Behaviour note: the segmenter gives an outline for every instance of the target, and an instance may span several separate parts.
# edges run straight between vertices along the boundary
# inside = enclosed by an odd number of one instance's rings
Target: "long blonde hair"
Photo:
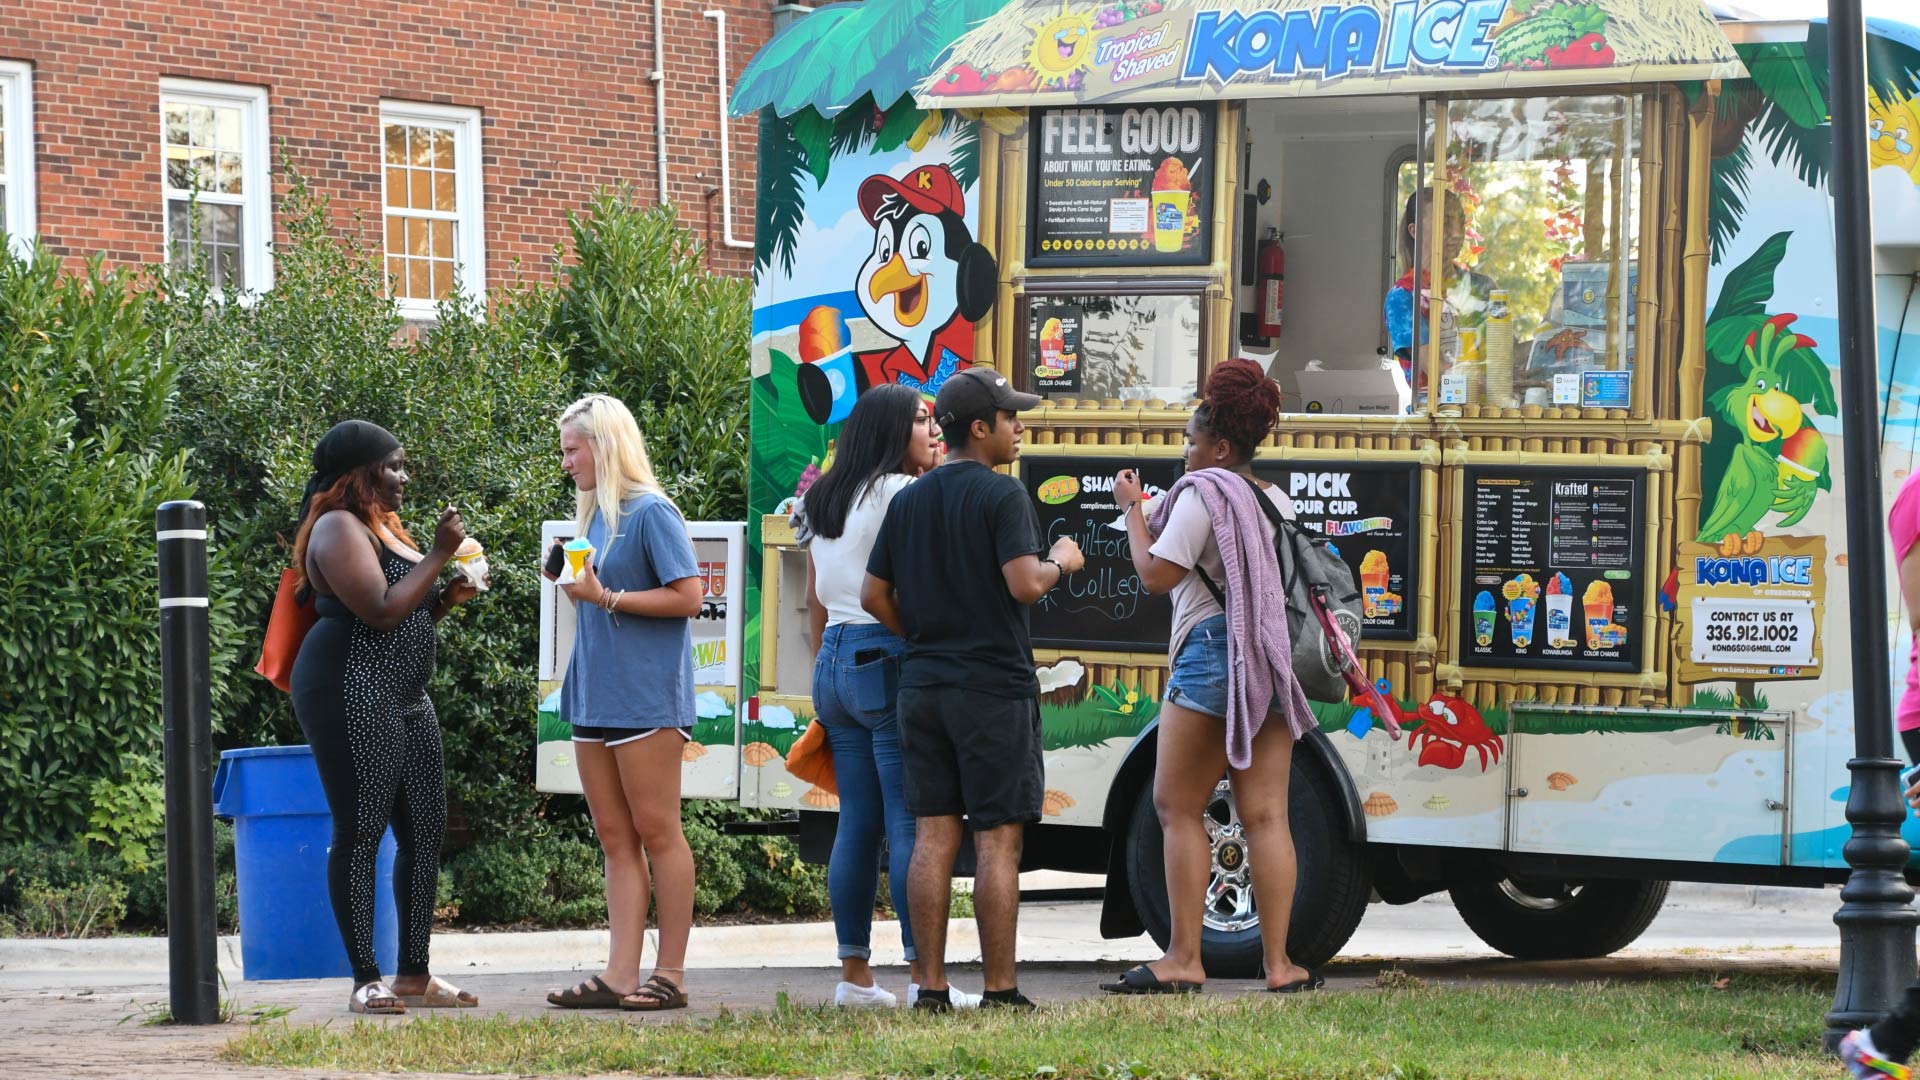
[[[566,408],[558,420],[561,430],[572,429],[588,442],[597,479],[594,491],[577,491],[576,520],[578,535],[585,537],[596,507],[606,526],[606,542],[610,544],[619,532],[621,502],[646,492],[665,495],[652,469],[641,432],[630,410],[619,399],[603,394],[589,394]]]

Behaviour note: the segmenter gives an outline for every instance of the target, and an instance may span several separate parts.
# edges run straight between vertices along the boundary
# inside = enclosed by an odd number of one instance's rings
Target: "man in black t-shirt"
[[[1016,413],[1039,405],[1040,397],[1015,391],[1000,374],[976,366],[953,376],[940,388],[933,411],[949,445],[949,461],[906,488],[891,503],[873,548],[861,599],[866,610],[905,640],[897,703],[908,808],[919,819],[907,898],[925,978],[916,1007],[943,1011],[950,1006],[943,959],[953,867],[961,843],[962,814],[974,832],[977,867],[974,905],[984,958],[985,1006],[1031,1006],[1017,990],[1014,962],[1019,893],[1018,874],[1025,825],[1042,818],[1043,766],[1037,680],[1030,646],[1027,609],[1084,561],[1072,538],[1059,539],[1044,557],[1035,510],[1019,481],[993,470],[1017,460],[1023,426]]]

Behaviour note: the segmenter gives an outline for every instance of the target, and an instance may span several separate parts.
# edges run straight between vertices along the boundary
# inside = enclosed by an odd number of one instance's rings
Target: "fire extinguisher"
[[[1258,329],[1262,337],[1275,338],[1281,334],[1283,323],[1285,255],[1277,229],[1269,228],[1267,236],[1258,249],[1257,264]]]

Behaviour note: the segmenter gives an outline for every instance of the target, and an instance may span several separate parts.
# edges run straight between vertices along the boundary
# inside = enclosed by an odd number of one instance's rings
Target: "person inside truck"
[[[807,549],[809,642],[815,657],[812,684],[816,721],[825,729],[840,805],[828,871],[828,889],[842,972],[833,1000],[840,1007],[892,1007],[896,995],[876,985],[869,959],[881,846],[885,843],[891,891],[909,971],[908,1006],[916,1002],[923,975],[913,937],[908,876],[915,840],[915,821],[906,804],[900,735],[894,701],[904,641],[862,608],[860,594],[876,535],[893,499],[917,477],[937,467],[943,452],[930,404],[908,385],[886,384],[873,387],[858,397],[839,434],[834,465],[807,489],[795,521],[796,537]],[[979,996],[949,988],[954,1008],[978,1006]]]
[[[1039,396],[1015,391],[1004,376],[988,368],[968,368],[947,380],[936,397],[933,414],[948,444],[950,460],[894,496],[871,553],[861,597],[864,609],[905,641],[897,700],[907,801],[918,829],[908,885],[915,940],[924,975],[914,1008],[943,1013],[954,1006],[943,963],[951,881],[965,826],[972,830],[977,864],[975,905],[984,963],[983,1007],[1033,1008],[1017,987],[1014,959],[1024,827],[1041,819],[1044,793],[1039,691],[1026,610],[1083,564],[1080,549],[1071,536],[1043,549],[1035,508],[1020,481],[994,470],[1017,461],[1024,427],[1017,413],[1040,405]]]
[[[1233,358],[1217,365],[1186,429],[1185,474],[1146,516],[1137,472],[1125,469],[1115,478],[1114,497],[1125,510],[1134,568],[1148,592],[1172,595],[1171,671],[1158,725],[1153,797],[1162,832],[1172,934],[1162,958],[1134,967],[1100,988],[1114,994],[1185,994],[1204,988],[1202,939],[1208,879],[1215,854],[1202,821],[1222,774],[1228,775],[1247,842],[1229,857],[1248,860],[1260,921],[1265,979],[1270,992],[1294,993],[1323,987],[1323,977],[1292,962],[1285,947],[1298,867],[1287,814],[1291,756],[1296,739],[1317,727],[1286,650],[1286,596],[1275,546],[1276,518],[1292,518],[1295,509],[1281,489],[1257,480],[1251,471],[1256,449],[1277,424],[1281,391],[1255,362]]]
[[[1427,341],[1431,291],[1428,270],[1417,265],[1420,257],[1416,249],[1416,222],[1431,212],[1433,189],[1429,186],[1409,195],[1405,201],[1397,235],[1402,273],[1389,289],[1382,305],[1390,346],[1410,384],[1424,390],[1424,371],[1416,384],[1413,367],[1414,341]],[[1446,271],[1443,293],[1440,360],[1444,365],[1472,357],[1462,355],[1460,330],[1474,330],[1484,324],[1489,295],[1495,285],[1492,279],[1459,264],[1466,240],[1466,210],[1459,195],[1449,190],[1445,200],[1446,210],[1442,242]]]

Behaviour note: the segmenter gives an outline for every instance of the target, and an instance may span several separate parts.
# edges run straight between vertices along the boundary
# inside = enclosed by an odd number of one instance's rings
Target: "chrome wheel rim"
[[[1572,902],[1579,894],[1581,886],[1577,884],[1558,882],[1552,883],[1540,883],[1544,888],[1534,885],[1523,887],[1508,879],[1502,879],[1498,885],[1501,892],[1509,901],[1522,908],[1534,911],[1553,911],[1561,908]]]
[[[1259,921],[1253,893],[1248,845],[1231,787],[1227,780],[1221,779],[1202,818],[1211,848],[1211,873],[1205,899],[1203,922],[1206,929],[1222,932],[1239,932],[1257,926]]]

